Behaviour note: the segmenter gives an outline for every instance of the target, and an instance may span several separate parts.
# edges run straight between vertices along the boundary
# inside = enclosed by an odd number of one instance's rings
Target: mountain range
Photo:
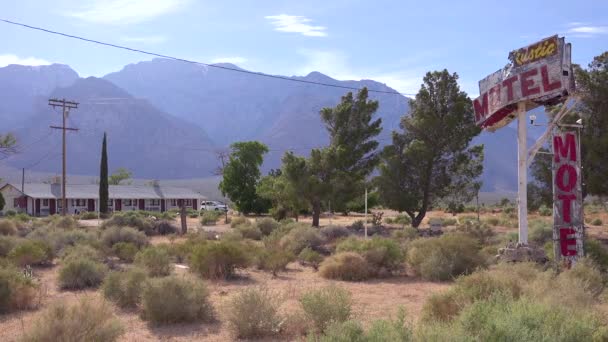
[[[61,131],[49,129],[50,125],[60,126],[61,111],[48,106],[48,98],[63,98],[80,103],[69,115],[68,124],[80,130],[68,133],[68,172],[72,174],[97,175],[99,165],[99,154],[103,132],[107,132],[110,170],[126,166],[138,178],[175,179],[210,177],[218,166],[216,151],[226,151],[231,142],[256,139],[268,144],[270,151],[265,160],[264,171],[280,166],[280,159],[287,149],[305,156],[311,148],[325,145],[329,139],[319,115],[320,108],[334,106],[348,90],[344,89],[256,76],[223,68],[243,70],[232,64],[219,64],[217,68],[163,59],[155,59],[126,66],[101,78],[81,78],[69,66],[56,64],[36,67],[12,65],[0,69],[0,132],[13,131],[19,139],[22,153],[0,162],[12,167],[51,172],[60,171]],[[485,191],[510,191],[516,188],[516,132],[511,126],[492,133],[483,133],[473,141],[486,145],[483,181]],[[408,99],[402,95],[370,92],[370,97],[380,102],[377,116],[383,119],[383,131],[379,139],[382,145],[390,143],[390,133],[398,128],[401,117],[409,112]],[[397,92],[386,85],[372,80],[338,81],[318,72],[312,72],[305,76],[290,76],[295,80],[311,81],[334,85]]]

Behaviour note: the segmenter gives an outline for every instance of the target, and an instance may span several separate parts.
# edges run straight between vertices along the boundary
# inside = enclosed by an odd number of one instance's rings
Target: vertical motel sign
[[[583,214],[581,160],[579,135],[574,131],[559,131],[553,135],[553,204],[554,226],[553,233],[555,261],[563,260],[568,266],[584,255],[583,245],[584,229]]]

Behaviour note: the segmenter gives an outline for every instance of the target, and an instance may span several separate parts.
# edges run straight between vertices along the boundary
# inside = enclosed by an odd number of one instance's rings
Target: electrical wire
[[[307,80],[275,75],[228,67],[220,65],[200,62],[172,56],[143,50],[105,42],[84,37],[43,28],[9,20],[0,18],[0,21],[6,23],[52,34],[83,41],[96,44],[148,55],[193,64],[247,74],[257,76],[307,84],[344,89],[360,91],[361,88]],[[402,93],[395,91],[389,91],[372,89],[368,89],[368,92],[388,94],[408,96],[415,96],[415,94]]]

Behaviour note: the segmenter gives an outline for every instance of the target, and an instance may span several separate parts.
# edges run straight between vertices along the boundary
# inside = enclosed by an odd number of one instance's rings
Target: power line
[[[148,51],[110,43],[56,31],[0,18],[0,21],[10,24],[44,32],[65,37],[105,46],[121,49],[144,54],[193,64],[202,65],[208,67],[243,73],[257,76],[282,80],[315,85],[337,88],[352,90],[362,90],[362,88],[306,80],[286,77],[282,76],[250,71],[242,69],[237,69],[219,65],[200,62]],[[393,91],[386,91],[382,90],[368,89],[369,92],[408,96],[415,96],[415,94],[410,94]]]

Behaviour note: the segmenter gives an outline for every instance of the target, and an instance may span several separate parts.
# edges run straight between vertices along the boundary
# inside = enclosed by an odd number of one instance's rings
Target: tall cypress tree
[[[107,154],[106,137],[106,133],[104,132],[101,155],[100,175],[99,190],[99,205],[100,213],[107,213],[108,211],[109,188],[108,183],[108,169]]]

